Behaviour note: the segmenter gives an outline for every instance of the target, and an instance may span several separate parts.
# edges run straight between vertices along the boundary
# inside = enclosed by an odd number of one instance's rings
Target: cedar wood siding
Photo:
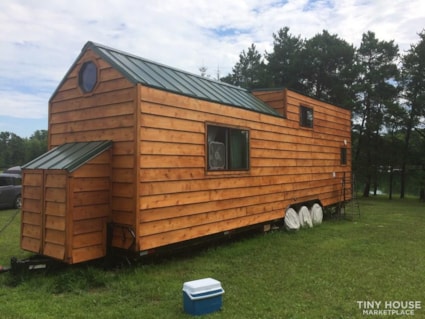
[[[21,245],[23,249],[61,260],[71,264],[103,257],[106,253],[106,223],[109,218],[110,212],[110,152],[108,151],[89,161],[73,173],[69,173],[65,170],[49,169],[23,170],[23,195]]]
[[[52,257],[61,260],[65,260],[66,254],[67,216],[69,202],[68,197],[68,188],[66,171],[58,170],[27,170],[23,169],[23,191],[22,196],[23,200],[21,230],[21,247],[26,250]]]
[[[351,200],[351,114],[349,110],[326,103],[287,89],[260,91],[254,91],[254,95],[273,106],[277,111],[285,117],[283,125],[288,128],[284,134],[292,137],[292,148],[297,151],[297,167],[292,171],[299,175],[294,181],[294,190],[301,190],[292,194],[294,202],[304,202],[312,196],[319,199],[323,206],[335,205],[343,200],[342,182],[344,179],[345,195],[345,200]],[[300,127],[300,106],[305,106],[313,109],[314,119],[312,128]],[[347,161],[346,165],[341,165],[341,147],[347,148]],[[301,184],[303,179],[309,181],[309,186],[305,189],[305,183]]]
[[[140,126],[140,181],[139,248],[144,250],[254,224],[282,218],[288,205],[318,199],[326,206],[341,201],[341,180],[343,171],[351,172],[351,163],[340,166],[340,152],[344,139],[350,142],[350,112],[342,109],[286,90],[275,94],[274,106],[287,111],[287,119],[272,116],[140,86],[141,107]],[[206,171],[206,123],[248,129],[250,137],[250,167],[248,171],[216,172]],[[299,128],[299,103],[314,108],[314,129]]]
[[[135,200],[137,192],[136,149],[138,149],[136,117],[137,87],[129,81],[120,73],[103,60],[89,48],[80,58],[71,69],[50,101],[49,110],[49,148],[69,142],[81,142],[103,140],[112,140],[112,171],[110,175],[112,187],[111,196],[111,220],[117,225],[125,226],[119,233],[119,238],[114,238],[114,246],[127,249],[132,242],[131,236],[126,230],[128,226],[134,228],[136,221],[137,201]],[[82,64],[90,60],[95,62],[98,68],[98,83],[91,93],[84,94],[78,85],[78,73]]]
[[[69,230],[70,237],[68,241],[70,244],[68,257],[75,263],[100,258],[105,256],[107,251],[107,222],[110,221],[111,191],[111,185],[110,181],[111,171],[111,150],[107,150],[93,159],[89,161],[72,173],[72,177],[70,180],[70,187],[72,191],[70,194],[70,210],[68,215],[70,220],[67,224],[73,227]]]
[[[136,238],[134,247],[131,231],[124,227],[114,229],[113,246],[128,249],[145,250],[208,235],[281,218],[289,205],[317,199],[325,206],[341,202],[341,179],[344,173],[351,174],[351,163],[350,112],[287,90],[266,92],[257,95],[287,117],[282,118],[163,91],[141,85],[135,85],[88,49],[72,68],[50,101],[49,110],[49,148],[68,142],[104,140],[113,140],[112,155],[112,194],[111,199],[112,215],[111,219],[115,224],[131,227]],[[250,160],[250,169],[246,171],[211,172],[206,170],[206,123],[249,130]],[[84,94],[78,86],[78,72],[82,64],[89,60],[95,61],[99,69],[98,83],[92,93]],[[314,108],[314,128],[299,128],[299,110],[300,104]],[[347,139],[347,165],[340,165],[340,149]]]
[[[21,248],[32,252],[41,253],[42,241],[42,219],[42,211],[44,203],[43,170],[33,170],[29,171],[22,171],[22,204],[23,202],[21,218]],[[65,211],[65,205],[63,205],[63,215]],[[62,209],[58,207],[58,214]]]
[[[253,94],[254,95],[272,107],[281,115],[286,118],[286,96],[287,90],[285,89],[281,89],[279,90],[262,90],[254,91]]]

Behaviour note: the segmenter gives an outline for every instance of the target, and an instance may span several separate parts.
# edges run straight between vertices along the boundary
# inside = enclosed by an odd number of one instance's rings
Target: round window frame
[[[79,71],[78,78],[78,83],[81,90],[85,93],[89,93],[93,92],[98,82],[98,68],[96,64],[92,61],[87,61],[82,64],[82,65]],[[91,73],[86,73],[89,72]]]

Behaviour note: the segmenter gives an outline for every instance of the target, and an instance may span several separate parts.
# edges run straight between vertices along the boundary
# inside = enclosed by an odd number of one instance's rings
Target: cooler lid
[[[222,289],[220,281],[210,278],[206,278],[202,279],[186,282],[183,285],[183,289],[187,294],[191,294],[191,295],[203,293],[210,291],[220,290]]]

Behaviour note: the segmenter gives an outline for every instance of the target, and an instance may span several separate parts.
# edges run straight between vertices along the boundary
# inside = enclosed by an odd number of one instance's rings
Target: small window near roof
[[[313,128],[313,109],[309,107],[304,106],[300,106],[300,126],[306,127],[309,128]]]
[[[86,93],[92,92],[97,83],[97,68],[95,64],[91,61],[87,62],[85,62],[82,66],[79,72],[79,85],[83,92]]]

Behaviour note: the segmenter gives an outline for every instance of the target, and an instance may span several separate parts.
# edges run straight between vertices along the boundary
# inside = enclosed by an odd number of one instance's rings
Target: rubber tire
[[[299,230],[300,226],[298,215],[296,211],[292,208],[289,208],[286,212],[284,220],[285,229],[289,231],[294,231]]]
[[[309,209],[305,206],[303,206],[299,209],[298,213],[299,221],[300,221],[300,225],[302,228],[307,227],[312,228],[313,226]]]
[[[316,203],[311,207],[310,211],[311,217],[313,224],[314,225],[318,225],[322,223],[323,219],[323,209],[321,205],[317,203]]]

